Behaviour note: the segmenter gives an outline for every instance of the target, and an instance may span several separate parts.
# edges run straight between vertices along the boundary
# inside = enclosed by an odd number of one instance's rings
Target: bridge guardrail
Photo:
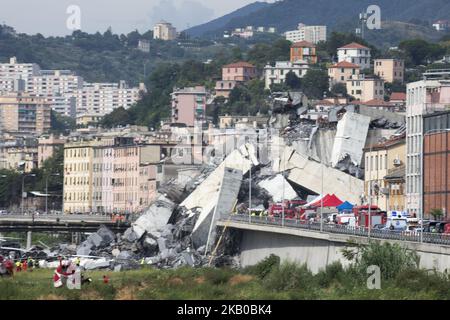
[[[253,224],[280,226],[290,228],[297,228],[316,231],[320,231],[320,223],[316,222],[312,222],[295,219],[283,219],[279,217],[265,217],[241,215],[231,215],[230,218],[232,221],[236,221]],[[370,238],[405,241],[420,242],[420,233],[416,232],[401,231],[403,232],[375,229],[370,229]],[[323,223],[323,232],[369,237],[368,229],[364,227],[352,227],[341,225]],[[450,245],[450,234],[428,233],[424,232],[421,240],[426,243],[445,245]]]

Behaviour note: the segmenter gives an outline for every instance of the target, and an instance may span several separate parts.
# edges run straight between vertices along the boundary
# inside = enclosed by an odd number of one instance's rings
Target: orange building
[[[318,59],[316,51],[316,46],[313,44],[309,42],[305,41],[295,42],[291,47],[290,52],[290,59],[292,63],[296,62],[300,60],[306,61],[308,63],[312,64],[316,64],[318,61]]]

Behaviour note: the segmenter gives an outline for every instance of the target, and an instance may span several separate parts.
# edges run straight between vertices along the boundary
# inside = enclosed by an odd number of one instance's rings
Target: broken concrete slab
[[[360,196],[364,191],[364,181],[356,178],[350,175],[333,168],[324,165],[316,161],[311,160],[304,156],[298,153],[293,148],[285,146],[286,152],[282,153],[290,156],[288,159],[280,159],[280,162],[285,161],[290,168],[291,168],[287,179],[309,190],[318,194],[321,194],[322,186],[322,167],[323,169],[323,189],[325,194],[334,194],[344,201],[346,200],[352,203],[360,203]]]
[[[165,196],[161,195],[137,221],[132,225],[132,229],[136,234],[139,239],[142,237],[145,232],[151,233],[158,230],[167,224],[170,218],[175,207],[175,203],[170,200]]]
[[[281,174],[278,174],[273,177],[268,178],[258,183],[258,187],[259,186],[264,189],[269,193],[272,198],[274,202],[280,202],[284,200],[292,200],[298,197],[297,194],[289,183]]]
[[[363,152],[369,128],[370,121],[370,117],[350,112],[348,112],[343,115],[342,119],[338,122],[336,136],[334,142],[331,160],[332,166],[335,167],[344,156],[348,155],[356,165],[361,165]]]
[[[241,186],[243,175],[241,170],[226,167],[224,173],[217,200],[214,205],[214,209],[209,212],[206,216],[204,210],[197,221],[192,234],[192,240],[196,248],[206,244],[207,246],[207,250],[209,250],[215,239],[216,222],[222,217],[230,214],[236,204],[239,191]]]
[[[83,258],[80,264],[83,267],[87,270],[102,269],[111,267],[110,266],[110,261],[105,258],[102,258],[100,259],[95,260],[91,259],[87,259],[83,261]]]
[[[124,232],[123,236],[123,240],[124,239],[129,242],[134,242],[138,240],[139,238],[136,232],[133,231],[133,228],[129,228]]]

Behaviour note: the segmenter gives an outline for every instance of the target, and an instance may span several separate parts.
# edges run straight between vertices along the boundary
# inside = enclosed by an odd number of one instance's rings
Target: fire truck
[[[364,205],[362,206],[355,206],[353,209],[353,213],[356,219],[356,226],[362,227],[369,228],[369,205]],[[370,225],[372,229],[376,225],[385,224],[387,219],[387,213],[381,210],[375,205],[371,205],[370,210]]]
[[[303,200],[286,200],[282,202],[274,203],[270,204],[269,209],[269,215],[271,216],[278,217],[282,217],[283,213],[283,208],[284,210],[284,217],[287,219],[299,219],[304,210],[301,206],[307,203]]]

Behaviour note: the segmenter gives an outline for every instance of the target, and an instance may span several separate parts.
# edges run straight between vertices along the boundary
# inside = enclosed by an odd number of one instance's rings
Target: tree
[[[290,71],[286,74],[285,83],[289,88],[294,89],[300,89],[301,85],[301,80],[294,72]]]
[[[330,92],[334,96],[340,97],[338,96],[346,97],[347,95],[347,88],[345,84],[343,83],[337,83],[333,85]]]
[[[435,208],[431,209],[429,214],[436,220],[440,220],[444,215],[443,210],[439,208]]]
[[[74,119],[73,118],[64,116],[53,110],[51,110],[51,133],[59,134],[63,133],[63,134],[75,129],[76,127],[76,123]]]
[[[309,69],[306,74],[301,81],[303,93],[310,99],[319,99],[323,98],[324,94],[328,93],[329,81],[328,73],[324,70],[318,69]]]
[[[119,107],[111,112],[111,113],[104,116],[101,122],[101,125],[107,128],[110,128],[118,126],[124,126],[128,124],[132,123],[131,118],[128,111],[123,108],[124,107]]]
[[[399,49],[403,50],[404,54],[405,54],[406,64],[410,66],[416,66],[426,64],[428,64],[430,60],[434,60],[441,57],[446,53],[446,49],[438,44],[433,44],[421,39],[415,39],[413,40],[408,40],[402,41],[399,45]]]

